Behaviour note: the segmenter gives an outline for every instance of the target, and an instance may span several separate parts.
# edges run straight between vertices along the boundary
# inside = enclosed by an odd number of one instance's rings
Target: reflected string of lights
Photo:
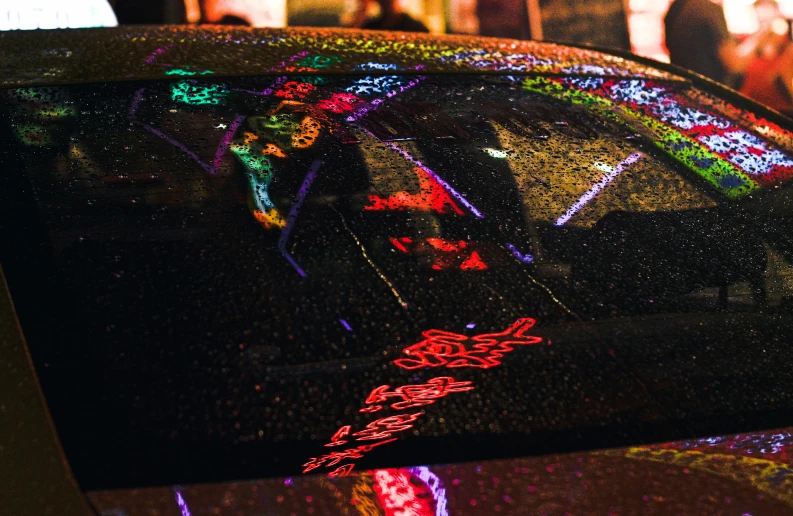
[[[524,264],[529,264],[534,261],[534,257],[532,254],[528,253],[525,254],[520,252],[516,247],[516,246],[510,243],[506,243],[506,247],[514,257]]]
[[[555,303],[562,309],[567,313],[576,318],[580,320],[580,318],[576,313],[571,310],[559,299],[555,295],[548,287],[526,271],[524,269],[524,273],[532,283],[536,285],[546,292],[554,303]]]
[[[161,131],[141,122],[133,121],[134,122],[153,134],[167,142],[180,150],[192,159],[202,168],[208,173],[213,173],[211,167],[201,160],[201,158],[194,152],[187,148],[184,144]]]
[[[348,225],[344,216],[334,207],[331,205],[329,206],[338,214],[345,229],[352,237],[361,251],[364,258],[380,278],[389,288],[403,309],[408,309],[408,304],[403,299],[397,289],[382,271],[371,259],[357,236]]]

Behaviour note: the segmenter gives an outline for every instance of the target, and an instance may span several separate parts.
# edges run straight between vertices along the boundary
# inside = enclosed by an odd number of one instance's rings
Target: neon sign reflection
[[[419,181],[420,193],[412,194],[405,191],[401,191],[389,196],[368,195],[369,204],[363,208],[367,211],[385,211],[390,210],[395,211],[411,209],[430,211],[441,213],[454,213],[458,215],[464,215],[463,211],[454,201],[450,195],[443,187],[426,169],[416,166],[414,170]]]
[[[503,332],[483,334],[472,337],[441,330],[428,330],[423,333],[425,339],[405,349],[403,353],[411,358],[395,359],[394,364],[401,368],[410,370],[428,367],[464,368],[469,367],[487,369],[501,365],[501,360],[505,354],[514,351],[515,345],[533,345],[541,343],[543,338],[525,334],[534,326],[536,321],[530,318],[521,318]]]
[[[407,385],[391,390],[390,385],[383,385],[374,389],[367,398],[365,403],[371,406],[360,409],[361,413],[371,413],[380,411],[383,407],[380,403],[397,400],[389,406],[393,409],[399,410],[424,406],[432,404],[437,400],[444,397],[450,393],[470,391],[474,389],[470,381],[455,382],[453,377],[438,377],[430,380],[425,384]]]
[[[530,318],[521,318],[503,331],[469,337],[451,332],[433,329],[423,332],[425,339],[405,349],[403,353],[411,357],[397,359],[392,362],[396,366],[410,370],[426,367],[467,368],[488,369],[500,365],[505,354],[514,351],[514,346],[539,344],[543,341],[542,337],[526,334],[537,322]],[[351,461],[362,458],[376,447],[397,440],[396,434],[413,428],[415,422],[426,412],[422,411],[412,413],[403,413],[382,417],[367,424],[365,429],[353,433],[353,425],[344,425],[334,433],[326,447],[345,446],[351,441],[377,441],[370,444],[364,444],[312,458],[302,466],[304,474],[321,467],[329,468],[340,465],[327,474],[331,477],[347,476],[354,470],[354,463],[338,465],[344,461]],[[453,377],[444,376],[431,379],[424,384],[404,385],[393,389],[388,385],[382,385],[373,389],[365,401],[366,407],[360,409],[359,413],[373,413],[386,409],[385,404],[390,404],[388,408],[396,411],[428,406],[452,393],[473,391],[475,387],[472,381],[456,381]],[[437,511],[436,516],[446,513]]]
[[[380,469],[374,471],[374,486],[380,505],[384,510],[386,516],[430,516],[432,512],[427,500],[420,497],[417,488],[412,484],[409,473],[396,469]]]

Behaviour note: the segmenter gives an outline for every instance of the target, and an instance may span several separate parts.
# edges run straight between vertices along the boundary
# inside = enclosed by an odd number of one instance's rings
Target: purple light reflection
[[[141,101],[142,101],[143,95],[145,88],[141,88],[136,91],[134,95],[128,112],[128,116],[130,119],[134,118],[136,112]]]
[[[517,249],[513,244],[506,244],[507,249],[511,252],[513,256],[523,263],[527,264],[532,263],[534,259],[533,255],[529,253],[523,254],[519,251]]]
[[[180,491],[175,490],[175,498],[178,506],[179,506],[182,516],[192,516],[188,506]]]
[[[175,43],[171,43],[167,45],[156,50],[149,56],[145,60],[146,63],[149,64],[153,63],[156,58],[160,55],[174,47]]]
[[[299,190],[297,197],[290,210],[285,227],[281,233],[278,244],[278,247],[282,254],[302,277],[307,277],[307,273],[300,267],[288,251],[286,246],[290,235],[296,222],[300,208],[301,208],[306,196],[315,177],[322,164],[321,160],[315,160],[312,164]]]

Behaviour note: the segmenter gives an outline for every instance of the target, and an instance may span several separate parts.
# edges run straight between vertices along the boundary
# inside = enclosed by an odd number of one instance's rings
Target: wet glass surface
[[[113,487],[318,472],[345,475],[357,468],[461,460],[627,444],[791,424],[791,300],[790,177],[793,173],[791,132],[677,81],[592,77],[385,75],[383,71],[367,76],[305,76],[218,79],[193,75],[169,81],[5,90],[0,155],[6,166],[5,204],[13,215],[1,261],[68,460],[84,487]]]

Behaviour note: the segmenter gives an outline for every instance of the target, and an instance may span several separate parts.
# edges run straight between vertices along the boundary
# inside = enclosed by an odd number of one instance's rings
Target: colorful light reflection
[[[395,469],[380,469],[374,471],[375,492],[386,516],[431,516],[432,512],[427,501],[419,497],[416,487],[411,483],[409,474],[404,471]]]
[[[422,466],[407,469],[410,473],[421,480],[429,489],[435,501],[435,516],[448,516],[448,511],[447,507],[448,503],[446,495],[446,491],[439,477],[426,466]]]
[[[468,367],[487,369],[501,365],[500,359],[507,353],[514,351],[514,345],[533,345],[541,343],[543,338],[525,334],[534,326],[536,321],[530,318],[521,318],[502,332],[482,334],[472,337],[442,330],[429,330],[422,333],[425,339],[405,349],[403,353],[411,358],[396,359],[392,362],[401,368],[410,370],[431,367],[461,368]],[[465,346],[470,343],[470,348]]]
[[[457,382],[453,377],[438,377],[429,380],[426,384],[408,384],[393,389],[388,385],[382,385],[373,389],[364,403],[370,406],[360,409],[360,412],[365,413],[377,412],[383,409],[382,403],[392,402],[389,407],[396,410],[401,410],[429,405],[451,393],[472,391],[474,388],[471,381],[465,381]]]

